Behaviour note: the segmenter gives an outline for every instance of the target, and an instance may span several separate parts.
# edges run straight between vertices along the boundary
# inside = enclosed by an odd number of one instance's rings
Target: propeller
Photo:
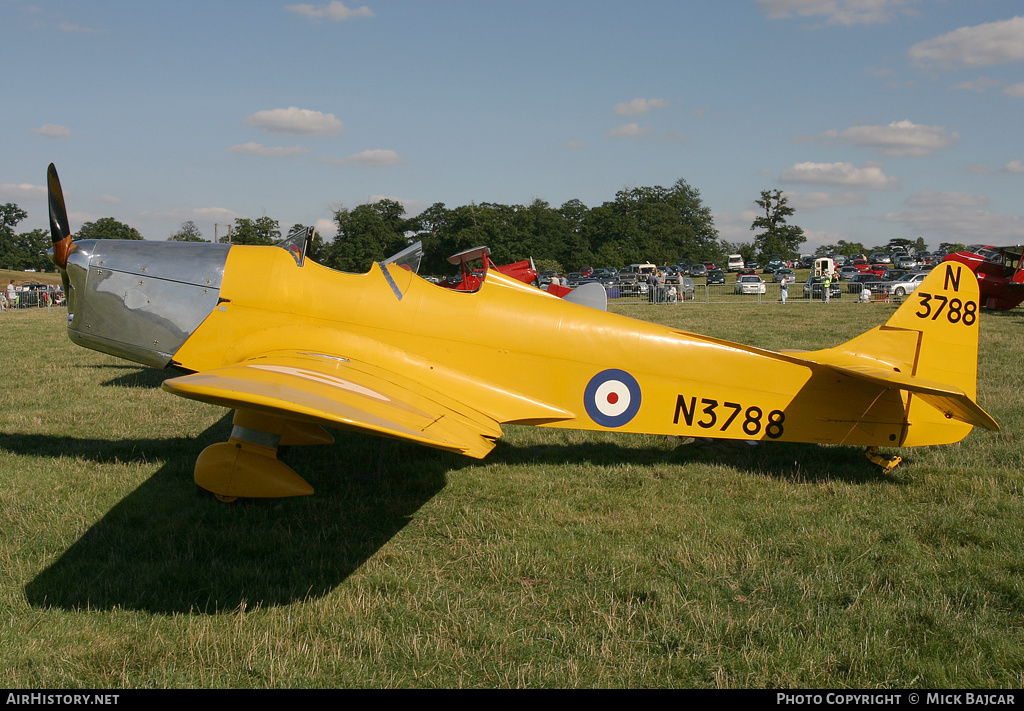
[[[48,168],[47,174],[49,213],[51,236],[53,245],[51,259],[57,267],[61,275],[65,296],[69,301],[71,296],[66,268],[69,255],[75,250],[71,235],[71,231],[63,194],[55,166],[51,163]]]
[[[71,231],[63,194],[55,166],[51,163],[48,169],[47,180],[48,184],[49,214],[51,235],[53,246],[53,260],[56,266],[63,272],[66,268],[68,256],[74,249],[71,237]]]

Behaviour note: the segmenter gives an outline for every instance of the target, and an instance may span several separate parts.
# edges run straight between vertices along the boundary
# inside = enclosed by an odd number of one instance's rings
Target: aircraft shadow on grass
[[[398,534],[420,508],[446,486],[448,472],[489,464],[441,451],[355,433],[339,432],[334,446],[294,448],[285,455],[291,465],[308,475],[317,488],[317,496],[226,505],[199,491],[192,481],[191,457],[181,457],[183,448],[199,449],[224,439],[231,422],[227,415],[195,439],[177,438],[112,441],[61,436],[0,434],[0,449],[33,456],[66,451],[98,463],[167,461],[155,473],[108,512],[24,588],[32,606],[91,610],[130,609],[165,614],[181,613],[212,614],[286,604],[327,595]],[[546,444],[514,445],[503,439],[487,461],[512,465],[615,464],[659,465],[711,461],[761,475],[802,479],[890,480],[861,459],[861,466],[851,466],[849,450],[773,442],[774,447],[751,447],[742,443],[700,442],[678,447],[627,447],[612,443]],[[796,472],[793,460],[816,461],[817,472]]]

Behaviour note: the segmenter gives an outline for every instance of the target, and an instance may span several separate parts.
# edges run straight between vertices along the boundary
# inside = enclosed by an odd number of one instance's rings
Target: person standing
[[[823,275],[822,284],[822,297],[824,303],[830,303],[831,278],[831,273],[827,272]]]
[[[6,288],[6,296],[9,307],[13,309],[17,307],[18,296],[13,278]]]
[[[782,282],[781,281],[780,294],[781,298],[780,299],[781,303],[786,304],[788,297],[788,277],[784,275]]]

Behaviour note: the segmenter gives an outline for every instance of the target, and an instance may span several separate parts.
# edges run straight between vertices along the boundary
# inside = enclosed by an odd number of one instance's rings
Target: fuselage
[[[200,372],[248,361],[286,350],[374,364],[435,392],[460,399],[499,422],[520,422],[566,428],[725,438],[891,446],[959,441],[971,428],[955,422],[922,440],[911,435],[906,393],[858,378],[806,359],[735,344],[569,303],[499,273],[490,272],[478,291],[470,293],[440,288],[401,268],[376,265],[366,274],[339,273],[307,260],[302,266],[283,248],[200,244],[165,250],[169,243],[98,242],[80,245],[69,264],[73,293],[69,330],[73,339],[87,346],[150,365]],[[508,392],[568,414],[555,419],[532,415],[529,407],[508,407]],[[892,357],[885,366],[911,373],[913,362]],[[887,334],[914,351],[916,334]]]

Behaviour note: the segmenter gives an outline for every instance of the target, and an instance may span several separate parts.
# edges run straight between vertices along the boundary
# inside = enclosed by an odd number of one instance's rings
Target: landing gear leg
[[[902,458],[894,455],[892,456],[882,455],[879,451],[877,447],[868,447],[864,455],[868,460],[882,469],[883,473],[887,474],[902,462]]]
[[[202,488],[213,493],[220,502],[233,502],[239,497],[256,498],[299,496],[313,494],[313,488],[295,472],[277,458],[279,446],[321,444],[330,443],[334,439],[319,427],[246,410],[236,410],[233,421],[233,428],[228,442],[211,445],[200,454],[195,467],[195,481]]]

